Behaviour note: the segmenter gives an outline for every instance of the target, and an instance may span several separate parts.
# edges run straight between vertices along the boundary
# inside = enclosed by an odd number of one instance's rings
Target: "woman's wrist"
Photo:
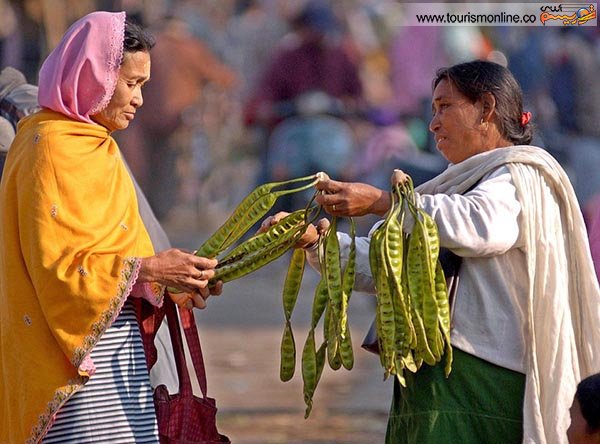
[[[155,269],[155,262],[154,257],[144,257],[146,258],[141,258],[141,262],[137,282],[141,283],[156,282],[157,280]]]
[[[388,212],[391,206],[391,193],[381,190],[381,194],[379,199],[374,202],[372,209],[372,213],[382,217]]]

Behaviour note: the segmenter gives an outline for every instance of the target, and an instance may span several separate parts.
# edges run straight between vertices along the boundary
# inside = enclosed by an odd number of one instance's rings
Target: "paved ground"
[[[196,312],[207,367],[209,395],[216,398],[219,410],[218,419],[220,431],[228,435],[235,444],[326,444],[377,444],[383,442],[392,388],[391,381],[383,382],[378,357],[360,349],[360,343],[370,323],[374,306],[370,296],[358,293],[351,299],[349,316],[355,350],[355,367],[352,371],[341,370],[334,372],[326,368],[315,395],[313,412],[308,420],[304,420],[304,407],[300,370],[298,366],[291,382],[283,383],[279,380],[279,346],[283,325],[281,292],[289,258],[285,256],[274,263],[249,276],[226,285],[222,296],[210,299],[207,310]],[[311,269],[305,273],[303,286],[292,320],[299,356],[308,329],[312,294],[317,282],[317,274]],[[189,248],[197,247],[202,240],[200,234],[185,234],[171,230],[170,235],[174,245]]]

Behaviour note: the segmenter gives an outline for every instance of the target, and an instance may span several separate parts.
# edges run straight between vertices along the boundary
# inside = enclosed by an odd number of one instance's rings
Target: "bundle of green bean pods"
[[[354,360],[350,331],[347,314],[348,305],[354,284],[355,274],[355,227],[353,221],[350,217],[351,231],[351,243],[346,267],[342,270],[337,230],[338,218],[334,216],[327,230],[320,238],[318,247],[321,267],[321,277],[314,294],[310,329],[303,349],[301,362],[304,399],[306,406],[305,419],[309,416],[312,409],[314,394],[324,368],[326,360],[332,370],[339,370],[342,366],[349,371],[353,368]],[[323,315],[323,343],[316,349],[315,329]],[[282,370],[284,369],[284,347],[292,346],[284,333],[284,339],[282,343]],[[280,378],[284,381],[290,379],[293,374],[287,374],[282,371]],[[287,280],[284,289],[284,303],[292,287],[287,288]],[[304,253],[297,261],[304,261]],[[286,358],[292,353],[285,353]]]
[[[417,206],[412,181],[399,170],[395,170],[392,179],[392,205],[383,222],[372,234],[369,253],[370,265],[377,293],[376,321],[381,363],[385,371],[385,379],[391,374],[396,376],[402,385],[407,386],[403,371],[417,372],[424,362],[430,366],[440,362],[444,353],[446,358],[445,369],[446,377],[451,372],[452,350],[450,342],[450,319],[448,298],[445,279],[439,260],[439,238],[436,224],[430,216]],[[415,222],[411,234],[405,234],[402,227],[407,209]]]
[[[324,172],[313,175],[284,182],[270,183],[259,186],[240,203],[229,218],[195,253],[200,256],[220,258],[210,283],[215,283],[219,280],[226,282],[240,278],[266,265],[281,256],[295,245],[322,209],[312,204],[316,193],[305,208],[291,213],[265,231],[250,238],[237,246],[232,247],[250,228],[270,210],[280,196],[305,190],[328,176]],[[343,367],[349,370],[353,367],[353,352],[347,314],[348,304],[354,283],[355,263],[354,222],[350,218],[352,242],[346,267],[342,271],[337,231],[338,218],[334,217],[327,230],[319,239],[318,249],[321,261],[321,278],[315,290],[312,311],[311,328],[303,348],[301,362],[304,397],[307,406],[305,416],[308,417],[312,409],[312,400],[326,361],[332,369],[337,370]],[[283,306],[285,322],[281,345],[280,377],[282,381],[289,381],[294,375],[296,364],[296,348],[291,322],[292,315],[300,289],[305,266],[305,254],[303,249],[294,249],[283,288]],[[323,315],[323,344],[316,350],[315,330]],[[293,189],[273,190],[291,184],[309,181],[309,183]]]
[[[280,257],[293,246],[306,230],[311,222],[320,212],[320,208],[311,205],[315,196],[304,209],[293,212],[265,232],[255,235],[228,252],[225,252],[272,208],[279,197],[302,191],[314,186],[319,180],[319,173],[282,182],[265,183],[252,191],[236,208],[230,217],[202,244],[195,254],[199,256],[211,258],[220,257],[215,271],[215,275],[209,283],[213,286],[218,280],[226,282],[240,278],[266,265]],[[295,188],[289,189],[284,187],[301,182],[310,182]],[[178,293],[178,289],[168,288],[171,293]]]

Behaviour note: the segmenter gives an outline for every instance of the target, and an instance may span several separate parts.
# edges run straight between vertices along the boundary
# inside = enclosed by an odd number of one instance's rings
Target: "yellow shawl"
[[[75,121],[53,111],[43,110],[21,121],[9,153],[0,188],[0,352],[0,443],[40,442],[59,407],[93,375],[94,367],[88,355],[107,328],[118,314],[137,277],[141,258],[153,255],[152,245],[139,215],[134,187],[122,160],[117,144],[105,128],[98,125]]]

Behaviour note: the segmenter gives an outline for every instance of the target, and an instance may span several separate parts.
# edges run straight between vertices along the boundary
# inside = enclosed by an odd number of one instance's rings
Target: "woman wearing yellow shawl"
[[[94,12],[74,23],[40,69],[38,100],[43,110],[21,121],[8,157],[0,187],[0,344],[0,443],[43,442],[158,442],[156,420],[141,339],[130,297],[141,297],[153,305],[161,305],[164,286],[173,286],[193,296],[180,296],[176,302],[203,308],[210,293],[207,286],[217,262],[172,248],[155,255],[147,232],[140,218],[134,187],[111,132],[126,128],[143,102],[141,88],[149,79],[152,38],[125,19],[125,13]],[[222,291],[220,284],[213,293]]]

